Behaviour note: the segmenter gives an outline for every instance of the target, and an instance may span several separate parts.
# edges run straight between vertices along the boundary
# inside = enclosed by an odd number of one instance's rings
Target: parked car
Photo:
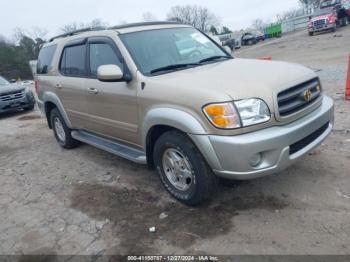
[[[188,205],[196,205],[208,199],[215,188],[216,177],[241,180],[253,179],[281,171],[321,144],[331,132],[333,124],[334,108],[333,101],[323,93],[321,83],[317,75],[308,68],[290,63],[233,58],[219,45],[207,36],[191,26],[165,22],[122,25],[102,30],[89,29],[71,32],[54,38],[43,46],[39,54],[36,79],[39,105],[58,143],[64,148],[71,149],[84,142],[140,164],[146,164],[157,171],[166,190],[175,198]],[[188,38],[207,46],[210,52],[202,53],[199,48],[196,57],[184,55],[178,42]]]
[[[336,30],[338,21],[337,14],[334,8],[323,8],[325,9],[320,9],[315,12],[311,18],[308,24],[308,31],[310,36],[313,36],[315,32],[328,31],[330,31],[335,32]]]
[[[35,105],[35,99],[33,94],[31,90],[21,85],[11,83],[4,78],[0,76],[0,113],[2,113],[19,110],[23,109],[24,110],[33,110]]]
[[[223,41],[223,46],[226,46],[230,48],[231,52],[235,50],[236,48],[236,40],[232,38],[229,39],[224,42]]]
[[[242,46],[255,45],[257,42],[256,35],[252,33],[245,33],[241,38],[241,44]]]
[[[31,80],[24,80],[20,82],[21,85],[26,86],[31,86],[35,83]]]
[[[261,41],[265,41],[265,34],[259,31],[258,30],[255,34],[256,40],[257,42]]]
[[[240,39],[236,39],[235,49],[240,49],[241,47],[241,43]]]

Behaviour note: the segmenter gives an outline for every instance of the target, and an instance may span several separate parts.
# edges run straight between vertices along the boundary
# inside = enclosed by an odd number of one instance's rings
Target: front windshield
[[[313,17],[322,16],[320,15],[325,15],[329,14],[334,13],[334,9],[332,8],[327,8],[325,9],[321,9],[314,12]]]
[[[321,1],[320,7],[322,8],[334,5],[340,2],[337,0],[327,0],[322,2]]]
[[[9,83],[7,80],[2,77],[0,77],[0,86],[8,85]]]
[[[211,57],[228,56],[225,52],[218,47],[212,40],[194,28],[187,28],[177,28],[153,30],[144,31],[129,33],[120,36],[123,42],[127,48],[141,72],[145,75],[151,75],[151,72],[157,69],[173,65],[188,64],[196,64],[203,60]]]

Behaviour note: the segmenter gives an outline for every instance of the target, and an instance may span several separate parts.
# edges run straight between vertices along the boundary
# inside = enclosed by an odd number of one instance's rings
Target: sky
[[[137,22],[141,21],[144,13],[150,12],[159,20],[164,20],[170,8],[175,5],[198,5],[206,7],[220,19],[221,24],[227,26],[233,31],[243,29],[249,27],[254,19],[259,18],[272,21],[276,19],[276,15],[284,12],[292,8],[298,8],[298,0],[175,0],[112,0],[17,0],[0,0],[0,35],[4,36],[10,40],[13,36],[14,29],[18,27],[28,31],[35,27],[40,28],[44,28],[48,30],[48,36],[52,36],[60,32],[60,28],[65,25],[75,22],[82,22],[87,23],[96,18],[104,21],[110,25],[117,25],[123,22]]]

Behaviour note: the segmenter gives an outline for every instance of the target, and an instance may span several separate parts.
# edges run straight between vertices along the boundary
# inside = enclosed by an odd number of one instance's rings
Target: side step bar
[[[142,151],[114,141],[104,138],[98,136],[85,131],[72,131],[71,134],[73,138],[84,143],[88,144],[103,150],[118,156],[122,157],[139,164],[147,164],[146,157],[145,153]]]

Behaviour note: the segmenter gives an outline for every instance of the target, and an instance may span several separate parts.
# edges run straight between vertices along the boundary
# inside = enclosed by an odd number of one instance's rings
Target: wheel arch
[[[57,108],[64,120],[66,124],[69,128],[72,128],[72,126],[67,114],[60,100],[57,95],[51,92],[48,92],[44,94],[43,99],[45,113],[48,123],[49,127],[52,128],[50,121],[50,113],[53,108]]]
[[[187,112],[178,109],[168,108],[156,108],[149,111],[144,119],[142,137],[143,147],[145,150],[147,158],[147,163],[150,168],[154,168],[153,155],[154,146],[158,137],[159,137],[164,133],[168,131],[173,130],[187,134],[189,138],[196,146],[208,163],[213,168],[219,168],[220,166],[219,162],[215,153],[213,154],[214,150],[212,147],[206,130],[196,118]]]

